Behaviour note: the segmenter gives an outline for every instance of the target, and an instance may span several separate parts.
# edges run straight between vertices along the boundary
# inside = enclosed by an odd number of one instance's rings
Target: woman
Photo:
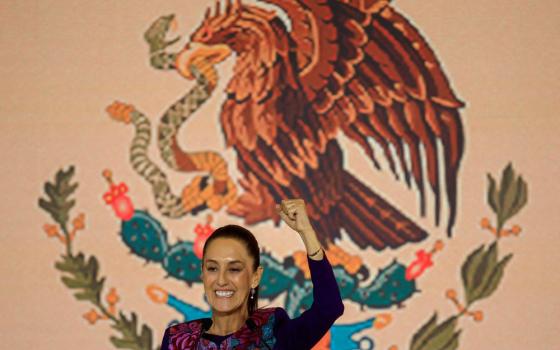
[[[307,251],[312,281],[314,286],[312,307],[294,319],[290,319],[284,309],[280,308],[257,309],[258,287],[263,271],[259,261],[259,248],[256,239],[248,230],[236,225],[230,225],[219,228],[208,238],[203,249],[202,268],[202,276],[206,297],[212,309],[212,318],[195,320],[170,327],[166,330],[162,344],[161,350],[200,349],[291,349],[311,349],[329,329],[337,318],[342,315],[344,308],[333,272],[308,218],[304,201],[300,199],[283,201],[277,208],[280,216],[287,225],[300,234]]]

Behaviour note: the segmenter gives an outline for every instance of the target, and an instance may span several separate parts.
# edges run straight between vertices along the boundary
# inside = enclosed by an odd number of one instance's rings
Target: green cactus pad
[[[137,210],[129,221],[123,221],[121,225],[121,236],[126,245],[130,248],[133,253],[149,261],[156,262],[161,262],[167,253],[167,233],[160,223],[156,220],[148,213],[144,211]]]

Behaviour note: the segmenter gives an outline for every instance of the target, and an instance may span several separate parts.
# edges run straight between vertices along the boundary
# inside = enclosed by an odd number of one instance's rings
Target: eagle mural
[[[202,59],[214,66],[231,56],[235,57],[234,73],[226,88],[226,99],[221,108],[220,118],[227,145],[236,151],[238,166],[244,177],[241,182],[244,191],[228,209],[229,213],[243,218],[247,224],[270,220],[278,221],[274,205],[283,198],[306,198],[309,213],[324,245],[328,247],[338,238],[343,228],[360,248],[370,247],[379,250],[425,239],[427,233],[380,195],[344,168],[343,151],[336,139],[341,133],[359,144],[377,169],[382,168],[370,142],[379,145],[391,171],[398,180],[399,167],[406,185],[417,187],[421,216],[426,212],[426,183],[433,193],[436,225],[440,222],[442,196],[448,203],[447,231],[450,236],[456,219],[457,179],[464,143],[463,130],[459,110],[464,104],[456,97],[433,51],[415,27],[386,0],[260,0],[283,10],[292,23],[286,24],[276,11],[251,4],[228,0],[224,3],[217,1],[214,10],[209,9],[184,50],[177,54],[176,69],[187,78],[193,78],[189,67]]]

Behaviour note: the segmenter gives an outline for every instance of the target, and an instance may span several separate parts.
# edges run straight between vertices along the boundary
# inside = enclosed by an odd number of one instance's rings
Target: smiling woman
[[[229,225],[217,229],[208,240],[203,251],[203,266],[202,277],[207,298],[215,313],[225,317],[224,319],[242,307],[242,313],[252,314],[257,308],[258,292],[258,287],[262,274],[263,269],[260,264],[258,243],[254,237],[247,229],[234,225]],[[220,327],[215,322],[212,327]],[[217,328],[216,333],[220,333]]]
[[[228,225],[217,229],[205,243],[202,260],[202,276],[206,297],[212,309],[212,318],[201,319],[175,325],[166,330],[161,346],[161,350],[204,349],[236,349],[240,350],[265,348],[270,349],[310,349],[322,338],[338,317],[342,315],[344,308],[332,268],[326,257],[308,218],[304,201],[300,199],[282,201],[277,207],[278,214],[286,224],[300,235],[307,250],[312,281],[314,286],[312,307],[294,319],[290,319],[283,308],[258,308],[258,287],[263,271],[260,261],[258,242],[250,231],[237,225]]]

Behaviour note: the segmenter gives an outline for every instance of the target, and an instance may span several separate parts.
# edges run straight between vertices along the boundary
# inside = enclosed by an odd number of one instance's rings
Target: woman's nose
[[[226,271],[223,270],[219,272],[217,280],[218,285],[222,286],[227,284],[227,278]]]

